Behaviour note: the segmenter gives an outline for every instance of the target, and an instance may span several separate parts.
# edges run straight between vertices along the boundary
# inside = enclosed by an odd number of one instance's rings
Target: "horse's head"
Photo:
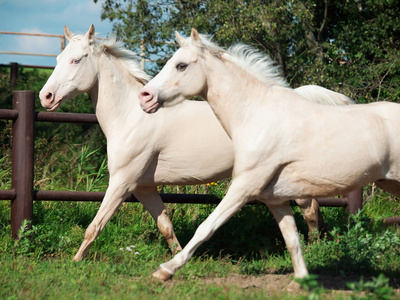
[[[202,40],[196,30],[192,29],[190,38],[184,38],[176,32],[176,37],[179,44],[180,48],[165,65],[158,75],[151,80],[139,93],[139,97],[141,106],[146,113],[155,113],[161,105],[167,106],[171,106],[181,102],[184,100],[196,95],[203,95],[206,89],[206,80],[205,71],[202,66],[203,62],[202,58],[203,54]]]
[[[49,111],[53,111],[57,109],[62,102],[90,89],[96,83],[98,69],[97,64],[93,56],[93,50],[95,30],[92,24],[85,35],[73,35],[66,25],[64,29],[65,36],[69,43],[68,45],[57,58],[57,65],[49,79],[40,92],[39,96],[42,106]]]

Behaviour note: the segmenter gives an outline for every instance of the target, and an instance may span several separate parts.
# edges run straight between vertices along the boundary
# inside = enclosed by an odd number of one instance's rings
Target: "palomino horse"
[[[192,29],[191,36],[185,39],[176,33],[180,48],[167,63],[159,74],[146,85],[139,94],[142,107],[147,113],[155,112],[162,104],[165,108],[160,113],[187,98],[198,95],[207,101],[233,142],[234,156],[233,178],[227,194],[217,207],[198,228],[193,237],[184,249],[154,272],[153,276],[163,280],[169,279],[188,261],[200,244],[209,239],[216,230],[249,201],[255,198],[265,203],[271,210],[277,221],[292,259],[295,278],[309,275],[304,261],[296,225],[289,204],[289,199],[315,197],[324,197],[342,194],[359,188],[373,181],[379,186],[396,195],[400,196],[400,143],[398,138],[400,134],[400,105],[392,103],[378,103],[362,105],[336,106],[321,105],[307,101],[285,85],[270,58],[258,53],[247,46],[237,45],[226,51]]]
[[[39,94],[43,106],[49,111],[54,111],[61,103],[82,92],[89,91],[96,111],[96,116],[107,139],[108,164],[110,175],[109,185],[104,199],[96,216],[86,231],[84,240],[74,259],[81,260],[86,254],[91,244],[130,193],[134,193],[135,196],[151,214],[173,252],[182,249],[175,235],[161,198],[156,189],[157,185],[174,184],[200,184],[227,178],[232,174],[233,158],[232,143],[220,125],[206,102],[186,101],[182,105],[161,111],[159,116],[152,116],[144,113],[140,107],[137,93],[149,79],[147,74],[139,68],[134,54],[112,40],[97,42],[94,38],[94,26],[84,35],[74,35],[65,26],[65,36],[70,42],[57,59],[58,63],[53,73]],[[341,104],[350,103],[348,98],[317,86],[302,87],[300,91],[316,101]],[[301,200],[300,205],[311,229],[315,228],[319,210],[317,201]]]

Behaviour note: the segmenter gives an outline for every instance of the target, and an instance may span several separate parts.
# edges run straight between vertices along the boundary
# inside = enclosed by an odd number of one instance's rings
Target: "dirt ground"
[[[213,285],[230,288],[228,287],[236,286],[245,289],[259,289],[264,291],[268,294],[276,294],[285,291],[295,295],[305,293],[305,291],[300,289],[298,285],[292,282],[292,274],[287,274],[283,275],[277,274],[271,274],[256,276],[235,274],[227,277],[204,278],[202,283]],[[317,279],[319,283],[328,293],[335,294],[339,293],[342,294],[351,294],[352,292],[347,286],[347,282],[359,282],[362,276],[358,275],[353,275],[344,277],[342,276],[327,275],[319,274]],[[393,287],[395,293],[400,299],[400,278],[394,278],[390,280],[390,286]],[[173,285],[175,280],[173,278],[168,284]],[[372,279],[365,276],[364,281],[368,281]]]

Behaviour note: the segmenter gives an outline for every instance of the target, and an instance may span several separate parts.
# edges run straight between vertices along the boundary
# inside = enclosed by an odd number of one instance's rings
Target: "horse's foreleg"
[[[246,194],[247,186],[245,183],[241,184],[237,181],[233,180],[231,185],[226,195],[217,207],[197,229],[193,237],[180,253],[174,256],[174,258],[167,262],[160,265],[160,268],[155,271],[152,275],[157,278],[165,281],[173,277],[176,271],[184,265],[192,256],[195,251],[201,244],[209,239],[217,229],[221,226],[243,206],[250,198],[248,194]]]
[[[146,210],[148,210],[151,215],[155,221],[160,231],[163,235],[167,242],[173,254],[175,254],[182,249],[182,248],[174,232],[173,226],[165,208],[165,206],[159,194],[156,189],[137,189],[134,193],[135,197],[140,201]]]
[[[110,184],[106,192],[105,196],[99,209],[95,217],[91,223],[88,227],[85,233],[84,239],[79,249],[74,258],[75,261],[80,261],[85,257],[90,246],[93,242],[100,234],[104,227],[119,208],[124,201],[128,195],[127,190],[123,189],[119,186]]]
[[[279,225],[281,231],[286,245],[291,256],[292,261],[294,269],[294,273],[295,277],[299,278],[303,277],[308,276],[308,272],[302,253],[300,241],[297,229],[293,215],[288,201],[280,205],[271,205],[267,204]]]

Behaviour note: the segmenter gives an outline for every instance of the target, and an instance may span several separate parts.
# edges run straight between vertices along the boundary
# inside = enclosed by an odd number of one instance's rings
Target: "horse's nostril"
[[[46,100],[52,100],[53,96],[54,95],[50,92],[49,91],[46,95]]]
[[[142,92],[142,97],[147,97],[145,98],[150,97],[150,93],[149,93],[145,91]]]
[[[139,96],[141,99],[141,101],[147,102],[152,100],[153,98],[153,97],[152,93],[151,93],[147,91],[141,91],[139,95]]]

